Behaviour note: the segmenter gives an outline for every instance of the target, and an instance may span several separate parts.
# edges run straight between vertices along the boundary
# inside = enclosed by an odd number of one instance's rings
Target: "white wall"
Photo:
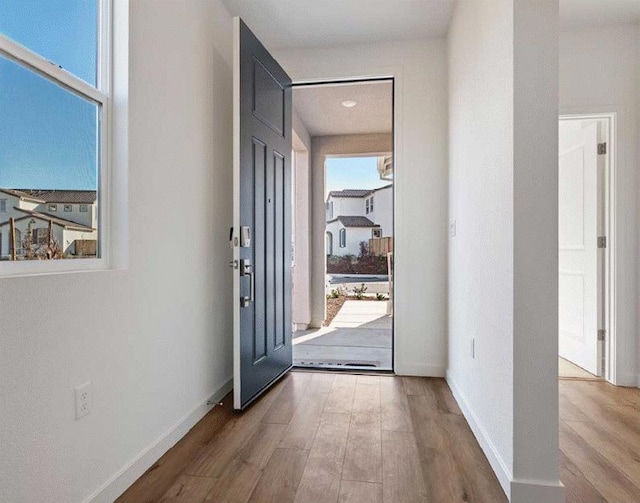
[[[368,243],[372,236],[372,228],[364,227],[351,227],[345,228],[343,224],[339,221],[334,221],[326,225],[326,232],[330,232],[333,236],[333,255],[338,256],[353,255],[357,257],[360,253],[360,243],[364,241],[364,242]],[[346,240],[345,247],[340,247],[340,229],[346,229]]]
[[[513,432],[513,77],[513,8],[508,0],[501,0],[499,8],[493,8],[486,2],[460,2],[456,9],[449,34],[449,167],[449,219],[456,222],[456,237],[449,240],[448,369],[450,384],[457,387],[484,433],[492,442],[497,455],[510,473],[513,462],[512,444]],[[502,478],[501,483],[507,490],[509,481]],[[475,338],[475,355],[472,359],[472,342]]]
[[[615,318],[617,338],[617,367],[613,378],[618,385],[638,386],[638,370],[636,360],[640,347],[637,343],[638,327],[637,279],[639,254],[637,237],[640,220],[638,216],[638,179],[640,135],[638,124],[640,117],[640,66],[639,55],[640,47],[639,28],[635,25],[618,25],[577,29],[562,33],[560,37],[560,110],[562,114],[576,114],[597,112],[608,113],[617,112],[616,210],[616,287],[617,312]]]
[[[33,210],[51,215],[90,227],[97,228],[97,203],[93,204],[87,204],[87,212],[80,212],[80,204],[71,204],[73,209],[70,212],[64,211],[65,203],[54,203],[57,207],[57,211],[54,212],[49,210],[50,204],[38,204]],[[21,202],[20,207],[25,208],[29,208],[30,205]]]
[[[366,216],[365,211],[365,197],[341,197],[329,196],[329,203],[333,202],[333,218],[327,217],[327,221],[333,220],[339,216]]]
[[[4,193],[0,193],[0,199],[4,199],[6,202],[6,210],[0,213],[0,223],[8,222],[12,218],[17,219],[25,216],[25,213],[15,210],[14,208],[19,206],[20,201],[17,197]],[[10,256],[11,232],[9,223],[4,225],[0,226],[0,257],[4,258]]]
[[[396,149],[394,156],[396,195],[396,254],[395,371],[401,374],[443,375],[445,364],[445,306],[446,250],[447,94],[446,45],[444,40],[391,43],[321,49],[274,51],[274,55],[295,81],[354,78],[366,76],[396,76]],[[325,218],[325,201],[322,193],[314,204],[314,222],[323,222]],[[420,219],[416,218],[415,201],[424,201]],[[324,252],[324,230],[314,246]],[[324,304],[322,289],[313,304]],[[325,176],[314,171],[313,176]]]
[[[311,139],[304,125],[294,110],[293,117],[293,143],[294,155],[293,159],[294,179],[294,187],[293,234],[294,244],[292,280],[292,320],[297,331],[307,329],[311,321],[310,284],[311,280],[310,231],[311,211],[310,204],[310,153]]]
[[[564,502],[564,489],[559,479],[558,446],[558,276],[558,72],[559,0],[514,0],[514,299],[514,416],[512,500],[517,503]],[[547,145],[548,149],[539,149],[540,145]]]
[[[563,492],[558,480],[557,323],[557,100],[557,1],[501,0],[492,2],[458,2],[449,34],[449,199],[449,219],[456,222],[456,235],[449,240],[448,322],[449,331],[448,380],[506,493],[517,503],[563,502]]]
[[[339,231],[344,227],[339,221],[335,220],[326,225],[326,231],[332,235],[332,255],[342,255],[346,254],[345,248],[340,247],[340,238]],[[328,242],[326,239],[325,248],[328,252],[329,249]]]
[[[393,230],[393,187],[384,188],[376,190],[374,194],[374,210],[367,215],[364,215],[382,227],[382,237],[392,237],[394,233]],[[416,214],[421,214],[420,204],[416,204]]]
[[[228,230],[231,219],[231,126],[232,119],[231,18],[217,0],[135,1],[130,5],[129,186],[129,266],[127,270],[0,279],[0,500],[14,503],[81,502],[113,480],[94,501],[111,501],[175,440],[170,431],[177,425],[188,426],[206,411],[205,401],[227,384],[232,374],[231,312]],[[90,380],[93,388],[93,412],[78,422],[74,418],[74,387]],[[167,433],[169,437],[145,457],[144,453]],[[157,204],[171,195],[179,204]],[[188,245],[180,250],[171,245],[176,241]],[[38,303],[28,302],[37,295]]]

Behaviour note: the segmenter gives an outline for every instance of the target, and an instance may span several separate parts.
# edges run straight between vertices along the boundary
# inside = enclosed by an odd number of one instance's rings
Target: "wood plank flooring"
[[[561,478],[567,490],[567,503],[635,503],[640,502],[640,389],[616,387],[602,381],[559,380],[559,382],[560,402],[560,456]]]
[[[567,379],[601,380],[603,379],[590,373],[584,369],[567,360],[563,358],[559,357],[558,360],[559,372],[558,374],[560,378]]]
[[[462,502],[501,503],[507,501],[484,455],[443,379],[385,376],[361,376],[342,374],[292,372],[243,414],[231,411],[231,397],[226,398],[118,499],[118,503],[162,502],[167,503],[289,503],[437,503]],[[604,381],[559,380],[560,401],[560,457],[561,479],[567,489],[567,503],[640,503],[640,393],[638,389],[614,387]]]
[[[232,412],[230,396],[213,410],[118,499],[118,503],[162,502],[167,503],[268,503],[446,503],[450,502],[503,503],[506,499],[489,465],[444,381],[440,379],[387,376],[292,372],[242,414]]]

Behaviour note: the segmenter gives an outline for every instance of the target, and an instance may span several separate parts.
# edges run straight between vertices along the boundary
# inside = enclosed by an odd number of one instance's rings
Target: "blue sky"
[[[76,96],[7,59],[0,57],[0,187],[24,188],[79,189],[96,189],[97,170],[96,165],[97,149],[96,142],[98,111],[95,105]],[[90,0],[0,0],[0,33],[36,52],[93,85],[96,81],[97,39],[97,2]]]
[[[372,189],[384,186],[391,182],[380,179],[377,170],[377,159],[374,157],[356,157],[354,158],[328,158],[326,165],[326,197],[330,191],[348,189]]]
[[[96,189],[97,171],[96,166],[96,143],[98,111],[96,106],[64,90],[43,78],[0,56],[0,188]],[[97,42],[96,38],[97,0],[0,0],[0,32],[95,86],[96,78]],[[327,163],[327,190],[354,189],[372,189],[388,184],[378,178],[375,158],[330,158]]]

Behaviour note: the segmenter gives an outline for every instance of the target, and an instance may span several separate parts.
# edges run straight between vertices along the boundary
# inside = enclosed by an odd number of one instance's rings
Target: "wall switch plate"
[[[91,382],[88,382],[75,388],[75,397],[76,419],[79,419],[85,416],[91,412],[92,404]]]
[[[454,220],[450,223],[450,237],[456,237],[457,231],[457,222],[458,221]]]

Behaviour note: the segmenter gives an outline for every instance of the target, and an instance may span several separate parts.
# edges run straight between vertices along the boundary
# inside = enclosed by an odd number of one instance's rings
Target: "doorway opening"
[[[614,207],[614,114],[560,116],[559,125],[559,378],[592,380],[601,379],[613,380],[615,361],[615,335],[612,322],[615,306],[612,272],[615,242]]]
[[[293,362],[296,367],[354,370],[393,370],[393,267],[394,184],[395,168],[393,160],[393,78],[358,81],[348,81],[294,85],[293,96],[294,181],[293,240]]]

